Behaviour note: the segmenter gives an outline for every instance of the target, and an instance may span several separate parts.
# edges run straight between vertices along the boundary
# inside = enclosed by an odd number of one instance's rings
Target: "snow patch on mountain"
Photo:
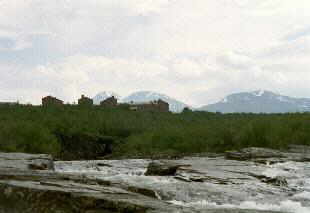
[[[259,97],[265,94],[265,90],[257,90],[259,91],[255,91],[251,94],[255,94],[254,95]]]
[[[229,95],[217,103],[204,106],[197,110],[216,112],[230,113],[239,112],[264,113],[276,113],[297,112],[301,112],[310,111],[310,99],[304,98],[295,98],[278,94],[270,91],[264,90],[257,90],[259,91],[237,93]]]

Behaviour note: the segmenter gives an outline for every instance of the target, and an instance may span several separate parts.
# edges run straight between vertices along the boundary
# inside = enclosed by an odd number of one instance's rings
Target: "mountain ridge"
[[[243,112],[252,113],[276,113],[297,112],[301,112],[310,111],[310,98],[296,98],[283,95],[275,93],[271,91],[265,90],[255,90],[257,91],[247,92],[234,93],[227,96],[220,101],[216,103],[203,106],[196,110],[203,111],[217,112],[228,113],[239,113]]]

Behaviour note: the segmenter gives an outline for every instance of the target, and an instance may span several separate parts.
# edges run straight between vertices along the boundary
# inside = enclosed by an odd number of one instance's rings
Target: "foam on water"
[[[221,209],[225,208],[242,209],[262,210],[269,211],[277,211],[291,213],[310,213],[310,206],[305,206],[299,201],[306,200],[310,200],[310,173],[306,171],[307,169],[307,165],[303,163],[291,162],[285,162],[272,165],[267,165],[267,169],[261,173],[268,177],[274,178],[280,176],[285,177],[288,181],[289,188],[297,190],[296,194],[291,197],[294,201],[287,198],[285,200],[274,203],[267,201],[265,203],[261,203],[256,201],[245,201],[238,204],[220,204],[212,202],[206,200],[202,200],[194,202],[170,201],[168,202],[178,205],[200,209],[205,209],[210,208]]]
[[[283,163],[279,163],[272,165],[267,165],[268,167],[262,174],[268,177],[274,178],[275,177],[280,176],[289,177],[297,174],[295,173],[297,172],[292,173],[292,171],[297,171],[301,169],[303,169],[303,164],[298,163],[294,162],[287,162]]]
[[[295,195],[294,194],[294,198],[296,198],[310,200],[310,192],[306,191],[299,193]]]
[[[247,201],[243,202],[238,205],[230,204],[217,204],[213,202],[209,202],[205,200],[201,200],[203,201],[191,202],[187,203],[180,201],[170,201],[168,202],[177,205],[188,207],[193,207],[199,209],[211,208],[220,209],[230,208],[235,209],[250,209],[257,210],[274,211],[278,211],[290,213],[309,213],[310,211],[310,207],[305,207],[299,202],[297,202],[289,200],[283,201],[278,204],[269,204],[259,203],[252,201]]]
[[[168,201],[174,204],[198,209],[219,208],[247,209],[273,211],[278,211],[290,213],[310,213],[310,165],[305,163],[289,162],[261,166],[259,170],[255,170],[257,167],[248,167],[257,173],[273,178],[279,176],[284,177],[289,186],[279,187],[260,182],[259,180],[251,180],[252,184],[250,188],[245,180],[244,185],[235,185],[230,188],[221,187],[219,191],[216,184],[211,188],[212,183],[189,183],[181,182],[173,177],[144,176],[149,160],[113,160],[111,161],[93,161],[71,162],[60,162],[56,163],[56,171],[65,173],[69,172],[84,174],[88,177],[90,176],[118,183],[125,183],[134,186],[151,189],[155,192],[158,199],[171,200],[175,201]],[[245,193],[238,188],[254,192],[248,196],[244,196]],[[227,192],[230,196],[236,199],[225,196]],[[260,187],[261,191],[255,189]],[[208,196],[208,200],[203,200],[207,198]]]

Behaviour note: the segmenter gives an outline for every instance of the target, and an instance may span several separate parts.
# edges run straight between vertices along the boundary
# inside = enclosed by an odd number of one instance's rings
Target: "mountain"
[[[141,91],[130,94],[129,96],[128,96],[122,99],[121,98],[121,102],[127,102],[127,103],[132,101],[135,102],[147,102],[160,99],[169,103],[169,105],[170,111],[175,112],[181,112],[185,107],[189,107],[189,106],[182,102],[170,97],[163,94],[158,93],[149,91]]]
[[[310,111],[310,99],[306,98],[295,98],[274,93],[270,91],[262,90],[251,92],[245,92],[232,94],[226,97],[219,102],[214,104],[207,105],[200,108],[198,110],[214,112],[221,112],[226,113],[241,112],[264,113],[276,113],[297,112],[301,112]]]
[[[122,97],[118,95],[118,94],[111,91],[105,91],[103,92],[98,93],[95,97],[93,97],[94,104],[95,104],[99,105],[101,101],[102,101],[112,96],[117,97],[115,98],[119,99]]]

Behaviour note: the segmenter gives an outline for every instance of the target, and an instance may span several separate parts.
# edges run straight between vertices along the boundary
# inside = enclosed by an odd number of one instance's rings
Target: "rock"
[[[34,154],[14,153],[0,153],[0,168],[17,169],[25,170],[29,169],[34,170],[54,170],[54,163],[53,159],[51,155],[41,154]]]
[[[108,164],[102,163],[97,163],[97,166],[102,167],[114,167]]]
[[[289,148],[288,151],[294,153],[298,153],[309,154],[310,156],[310,146],[300,145],[289,145],[288,148]]]
[[[156,191],[150,189],[137,187],[133,186],[128,186],[127,190],[131,192],[132,192],[144,195],[150,197],[154,198],[158,198],[159,196]]]
[[[160,191],[159,184],[150,188],[144,183],[135,184],[126,178],[114,179],[98,179],[92,174],[84,173],[84,174],[64,172],[60,173],[53,170],[41,170],[40,164],[35,163],[34,159],[39,160],[46,159],[46,155],[34,155],[12,154],[1,154],[0,169],[0,213],[55,213],[130,213],[176,213],[178,212],[187,213],[261,213],[265,211],[254,210],[224,209],[209,209],[207,208],[202,210],[187,206],[179,206],[160,200],[159,194],[163,200],[168,195]],[[200,181],[217,182],[228,178],[218,177],[220,161],[226,161],[222,158],[213,160],[217,164],[212,167],[205,167],[210,163],[210,159],[203,161],[198,159],[196,163],[202,163],[201,168],[205,168],[208,174],[213,167],[217,171],[209,176],[201,174],[202,178],[198,177],[194,179],[189,176],[189,179],[192,183],[194,195],[201,192],[199,187]],[[171,162],[157,162],[163,170],[155,170],[159,173],[171,174],[175,173],[180,166],[187,165],[182,161],[178,163],[169,161]],[[107,165],[112,165],[103,169],[115,169],[118,173],[121,167],[127,169],[130,164],[127,159],[124,164],[119,165],[118,162],[109,161]],[[221,185],[218,191],[208,187],[206,197],[210,198],[225,190],[226,185]],[[142,176],[143,180],[147,178],[152,179],[174,179],[174,177],[148,177]],[[171,182],[174,191],[179,191],[181,185]],[[133,165],[130,169],[138,168],[139,162],[132,161]],[[191,174],[198,176],[195,170],[187,170],[187,171],[195,172]],[[219,194],[221,202],[225,197]],[[150,161],[145,161],[142,168]],[[232,161],[228,161],[228,163],[237,163]],[[241,164],[245,164],[245,162],[237,162]],[[166,190],[167,194],[172,191]],[[59,164],[55,163],[57,169]],[[72,161],[67,163],[72,165]],[[231,184],[227,188],[231,189]],[[228,204],[231,200],[226,200]],[[154,164],[149,167],[153,168]],[[221,174],[225,171],[222,169]],[[182,185],[185,183],[180,181]],[[162,186],[166,189],[166,185]],[[239,199],[240,194],[237,193]]]
[[[61,213],[93,213],[97,212],[112,213],[149,213],[178,212],[181,207],[170,205],[155,198],[157,193],[147,189],[139,188],[125,187],[121,185],[112,185],[106,181],[93,179],[80,174],[61,174],[49,169],[49,165],[53,165],[51,157],[47,155],[30,155],[19,153],[0,153],[0,213],[52,213],[56,212]],[[192,210],[185,210],[188,213]]]
[[[176,173],[178,168],[182,166],[182,165],[175,164],[171,162],[166,162],[160,161],[162,162],[152,162],[148,165],[147,170],[145,174],[147,176],[174,176]]]
[[[275,186],[286,187],[288,186],[288,184],[287,180],[283,177],[279,176],[273,177],[268,177],[264,175],[258,175],[251,173],[249,175],[259,179],[264,183],[270,184]]]
[[[109,213],[123,212],[134,213],[145,213],[149,207],[138,204],[138,200],[143,200],[143,198],[119,189],[99,187],[90,187],[85,185],[66,182],[55,182],[43,184],[35,182],[14,181],[6,182],[0,181],[0,209],[3,209],[3,212],[22,213],[20,212],[31,213],[39,213],[44,212],[48,213],[57,212],[66,213],[94,211]]]
[[[226,157],[227,159],[238,160],[250,160],[260,158],[260,159],[265,158],[279,158],[284,157],[283,153],[282,153],[279,151],[271,149],[265,148],[249,147],[251,148],[246,148],[242,149],[239,151],[232,151],[226,152]]]
[[[265,182],[266,183],[271,184],[277,186],[283,187],[287,187],[288,185],[287,180],[283,177],[276,177],[274,178],[267,178]]]

